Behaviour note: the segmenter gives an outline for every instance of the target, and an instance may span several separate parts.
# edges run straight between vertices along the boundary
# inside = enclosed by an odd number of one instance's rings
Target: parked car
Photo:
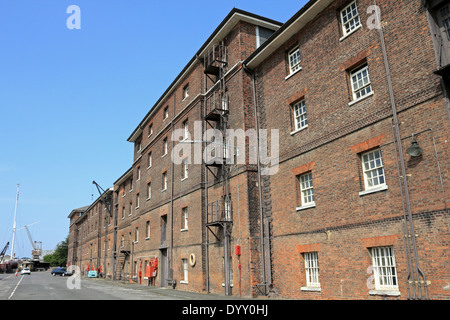
[[[62,276],[71,275],[65,268],[59,267],[58,268],[54,268],[51,272],[52,277],[53,276],[58,275]]]
[[[31,275],[31,272],[29,268],[27,267],[23,269],[22,269],[21,273],[22,275],[26,274]]]

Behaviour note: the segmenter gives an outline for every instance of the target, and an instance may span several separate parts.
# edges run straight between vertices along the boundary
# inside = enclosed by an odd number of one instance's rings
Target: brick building
[[[164,93],[128,138],[135,146],[132,166],[92,205],[71,211],[69,262],[84,270],[88,267],[101,268],[105,277],[183,290],[247,296],[268,295],[272,297],[300,299],[449,299],[450,281],[448,201],[446,195],[450,165],[448,144],[450,117],[448,94],[450,26],[449,6],[443,1],[402,0],[394,2],[311,0],[284,24],[237,9],[231,11]],[[227,134],[223,140],[212,140],[209,128],[226,134],[228,129],[255,130],[257,135],[270,131],[269,144],[278,146],[275,162],[251,161],[262,139],[236,145]],[[159,260],[156,277],[147,277],[146,268],[155,258]]]

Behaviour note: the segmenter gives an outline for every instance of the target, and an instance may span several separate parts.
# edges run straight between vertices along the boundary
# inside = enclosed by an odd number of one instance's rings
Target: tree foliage
[[[58,243],[53,254],[46,255],[43,257],[44,261],[50,264],[50,266],[66,266],[67,262],[68,248],[68,235],[65,240],[61,242]]]

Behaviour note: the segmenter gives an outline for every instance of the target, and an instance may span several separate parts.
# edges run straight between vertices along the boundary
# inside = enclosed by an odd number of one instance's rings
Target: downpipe
[[[263,206],[262,194],[261,175],[260,153],[259,134],[259,126],[257,110],[256,81],[255,82],[256,77],[254,71],[250,70],[245,64],[242,64],[245,71],[251,75],[252,82],[253,100],[253,105],[255,121],[255,127],[257,135],[257,171],[258,183],[259,205],[260,229],[260,248],[262,276],[262,284],[264,288],[263,294],[267,296],[269,293],[268,286],[272,285],[271,281],[267,281],[266,258],[264,227]]]
[[[398,116],[393,91],[392,82],[387,55],[387,51],[385,41],[383,30],[381,23],[381,17],[377,16],[380,27],[378,28],[386,73],[393,116],[393,125],[394,143],[396,146],[396,158],[398,152],[400,164],[402,193],[402,205],[406,205],[407,217],[404,212],[405,224],[408,220],[408,225],[404,226],[405,237],[408,237],[405,240],[407,255],[408,257],[410,251],[409,238],[411,241],[415,267],[410,268],[412,272],[408,276],[408,299],[422,299],[422,293],[421,282],[419,279],[419,274],[420,274],[425,292],[425,299],[428,299],[427,284],[426,278],[423,272],[420,268],[414,229],[411,208],[408,183],[407,179],[400,133],[398,121]],[[414,291],[413,297],[411,297],[409,285],[412,284]],[[374,5],[377,6],[376,0],[374,0]],[[409,224],[409,234],[407,230],[406,230]],[[415,279],[410,278],[415,275]],[[417,285],[417,292],[416,289],[416,283]]]

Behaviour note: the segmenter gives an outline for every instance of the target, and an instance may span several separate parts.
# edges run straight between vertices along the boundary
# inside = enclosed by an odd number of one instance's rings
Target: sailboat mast
[[[19,195],[19,184],[17,184],[17,194],[15,206],[14,216],[13,229],[13,233],[11,251],[11,260],[14,260],[15,258],[14,248],[15,242],[16,224],[16,218],[17,210]]]

